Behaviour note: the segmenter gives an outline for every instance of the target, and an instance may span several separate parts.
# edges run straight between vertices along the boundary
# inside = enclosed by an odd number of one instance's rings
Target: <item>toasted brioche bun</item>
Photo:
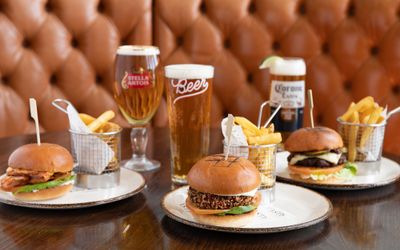
[[[325,175],[332,174],[338,172],[343,169],[344,165],[345,164],[340,164],[342,165],[339,165],[327,168],[321,168],[309,166],[309,167],[304,166],[300,166],[290,165],[288,167],[291,173],[301,175],[310,175],[312,174],[316,175],[320,174]]]
[[[260,174],[256,167],[249,160],[242,158],[231,156],[229,156],[227,160],[224,159],[224,155],[219,154],[206,157],[197,162],[191,169],[187,175],[187,179],[189,186],[196,190],[201,192],[221,195],[238,194],[248,192],[258,188],[261,182]]]
[[[343,141],[341,137],[335,130],[325,127],[317,127],[313,128],[307,127],[295,131],[288,137],[284,145],[285,150],[292,152],[300,152],[319,151],[326,150],[335,149],[343,147]]]
[[[68,172],[72,170],[73,164],[73,159],[71,155],[68,150],[61,146],[54,144],[47,143],[43,143],[39,146],[38,144],[27,144],[20,147],[15,150],[10,156],[8,162],[9,167],[16,169],[32,170],[36,171],[57,172]]]
[[[345,181],[345,179],[339,179],[334,176],[331,176],[330,178],[323,180],[314,180],[310,178],[304,179],[306,178],[303,178],[297,174],[290,173],[290,175],[292,179],[303,183],[318,184],[336,184],[341,183]]]
[[[63,195],[71,190],[73,186],[73,184],[68,184],[70,185],[64,185],[46,189],[40,190],[36,192],[30,192],[13,194],[17,199],[22,200],[32,201],[47,200],[57,198]]]
[[[230,215],[218,216],[217,214],[225,212],[230,209],[223,210],[219,210],[199,209],[191,202],[188,197],[186,200],[186,206],[189,210],[194,218],[200,223],[210,225],[225,227],[229,226],[230,227],[241,227],[246,225],[250,223],[257,213],[257,209],[247,213],[238,215]],[[257,192],[255,206],[258,206],[261,200],[261,196],[259,192]]]

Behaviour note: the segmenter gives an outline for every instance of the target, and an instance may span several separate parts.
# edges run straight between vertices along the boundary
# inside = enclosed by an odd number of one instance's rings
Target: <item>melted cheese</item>
[[[297,154],[291,159],[289,163],[290,165],[294,165],[298,162],[308,158],[317,158],[325,160],[336,165],[338,163],[341,156],[341,154],[331,153],[333,152],[329,152],[324,154],[318,155],[309,156],[307,155]]]

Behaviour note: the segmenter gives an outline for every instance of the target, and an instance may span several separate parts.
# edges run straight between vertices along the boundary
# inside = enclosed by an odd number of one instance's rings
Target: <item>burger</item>
[[[17,199],[34,201],[51,199],[59,197],[63,195],[72,189],[75,175],[72,175],[73,159],[68,150],[61,146],[55,144],[44,143],[40,144],[30,144],[24,145],[15,150],[10,156],[8,162],[8,166],[5,177],[0,180],[0,188],[7,192],[11,192]]]
[[[306,128],[302,128],[292,133],[287,139],[284,145],[285,150],[291,152],[287,159],[288,161],[288,167],[292,176],[313,182],[320,182],[331,181],[332,179],[341,180],[350,178],[356,174],[357,170],[356,166],[354,164],[346,163],[345,147],[343,149],[343,141],[340,135],[335,131],[326,127],[316,127],[312,128],[308,127]]]
[[[196,220],[202,223],[211,224],[218,226],[243,226],[250,222],[252,218],[256,215],[256,211],[261,199],[259,192],[257,191],[261,181],[259,172],[255,166],[249,161],[243,158],[230,156],[226,161],[224,155],[213,155],[204,158],[199,161],[192,167],[187,176],[187,180],[189,185],[188,194],[186,201],[186,206]]]

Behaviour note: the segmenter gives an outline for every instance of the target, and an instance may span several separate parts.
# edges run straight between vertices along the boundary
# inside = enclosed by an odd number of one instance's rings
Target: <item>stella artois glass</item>
[[[212,66],[191,64],[180,64],[176,65],[170,65],[165,67],[166,86],[171,145],[171,168],[172,182],[180,184],[186,184],[186,176],[192,166],[199,160],[208,154],[209,147],[210,115],[212,88],[214,69]]]
[[[133,155],[131,159],[124,164],[124,167],[138,171],[147,171],[159,168],[160,163],[156,161],[147,159],[145,153],[147,142],[147,131],[146,126],[153,116],[159,105],[163,91],[163,79],[159,64],[159,48],[151,46],[130,46],[127,45],[118,47],[115,63],[114,97],[118,105],[121,112],[127,121],[132,125],[131,136]]]
[[[284,59],[272,65],[270,69],[271,83],[270,100],[277,104],[276,106],[272,105],[271,108],[271,114],[275,111],[277,105],[282,104],[281,108],[272,121],[274,124],[276,130],[282,133],[284,140],[288,137],[291,132],[303,127],[303,118],[305,94],[305,82],[306,66],[303,59],[299,58],[282,58]]]

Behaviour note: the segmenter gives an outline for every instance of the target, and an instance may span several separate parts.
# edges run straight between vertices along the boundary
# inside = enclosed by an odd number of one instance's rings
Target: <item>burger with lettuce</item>
[[[357,168],[354,164],[346,162],[346,156],[341,136],[335,131],[326,127],[313,127],[315,128],[305,127],[294,132],[289,136],[284,145],[285,149],[290,152],[290,154],[287,159],[288,161],[288,165],[291,175],[300,179],[320,183],[322,182],[341,181],[351,178],[357,173]]]
[[[17,199],[35,201],[53,199],[61,196],[68,192],[72,189],[74,181],[74,175],[72,175],[73,159],[68,150],[61,146],[55,144],[44,143],[40,144],[30,144],[24,145],[15,150],[10,156],[8,162],[8,167],[6,171],[6,175],[0,180],[0,186],[2,190],[12,193]]]
[[[220,226],[243,226],[250,222],[252,218],[256,215],[256,211],[261,199],[259,192],[257,191],[261,181],[259,172],[255,166],[249,161],[243,158],[230,156],[226,161],[224,155],[213,155],[204,158],[195,164],[188,173],[187,179],[189,186],[188,195],[185,206],[189,209],[196,220],[202,223]]]

